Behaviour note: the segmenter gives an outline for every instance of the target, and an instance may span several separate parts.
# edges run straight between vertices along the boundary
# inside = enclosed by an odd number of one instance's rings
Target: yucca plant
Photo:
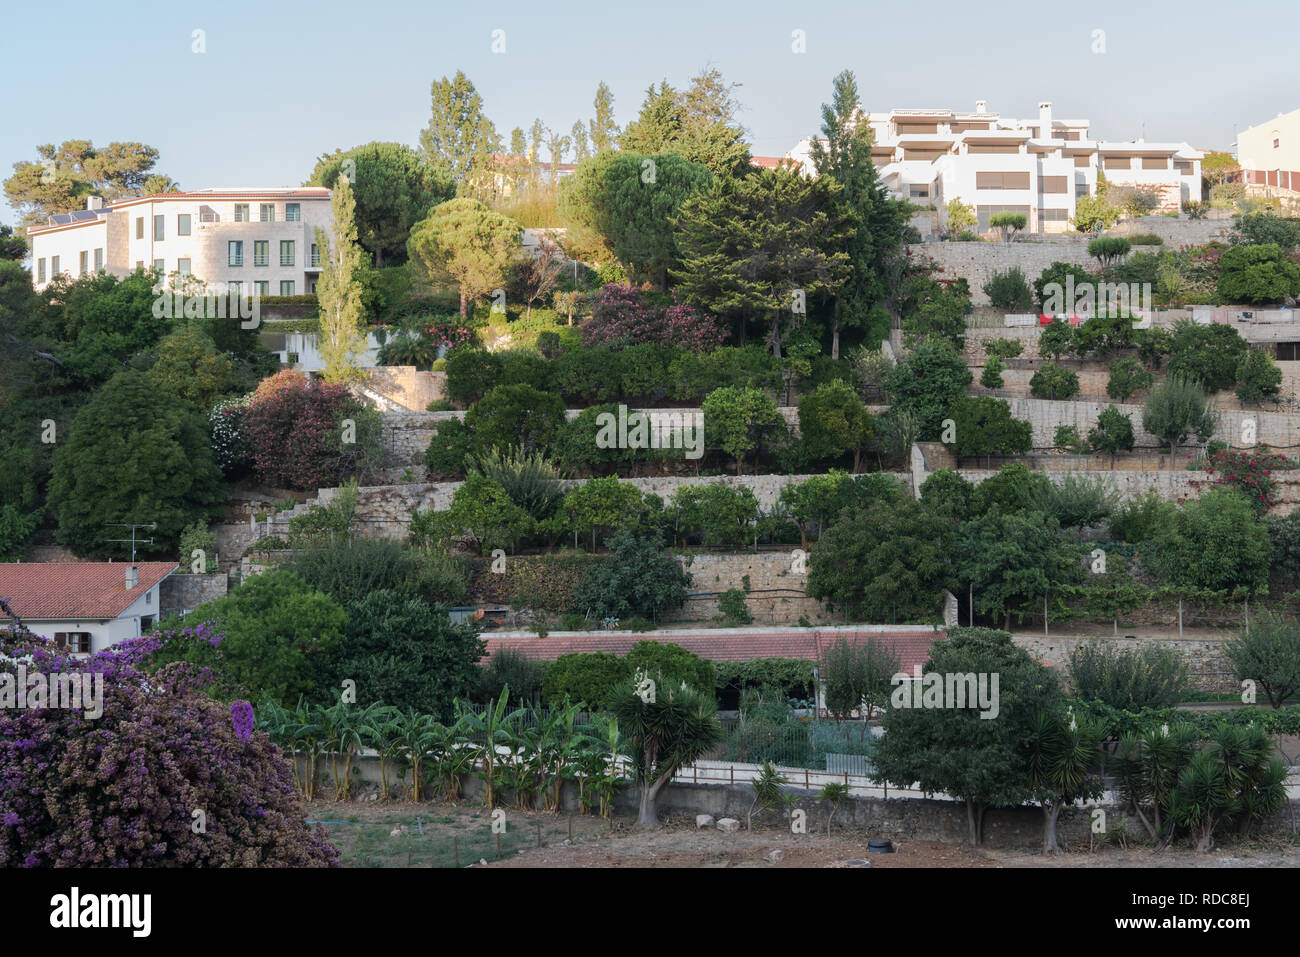
[[[827,819],[827,835],[829,839],[831,832],[831,824],[836,810],[841,802],[849,796],[849,786],[842,782],[830,782],[821,788],[817,796],[817,801],[829,804],[829,811]]]
[[[1165,829],[1165,822],[1172,794],[1184,769],[1190,761],[1197,735],[1194,729],[1186,725],[1151,727],[1141,734],[1127,733],[1121,737],[1115,754],[1116,762],[1115,769],[1121,792],[1153,840],[1168,840],[1172,835],[1172,828]],[[1149,820],[1143,809],[1149,804],[1152,816]]]
[[[1285,801],[1286,768],[1280,759],[1273,756],[1272,740],[1260,727],[1223,725],[1217,730],[1213,740],[1194,754],[1182,773],[1171,797],[1170,819],[1172,823],[1192,829],[1198,838],[1197,850],[1205,853],[1215,846],[1215,830],[1221,824],[1238,823],[1244,833],[1256,818],[1275,812]]]
[[[472,469],[501,485],[511,500],[539,522],[554,515],[564,495],[562,483],[567,474],[539,452],[526,453],[510,450],[503,452],[493,449],[471,460]]]
[[[747,830],[752,830],[752,816],[755,808],[759,808],[760,812],[774,808],[781,798],[781,786],[788,783],[788,779],[777,771],[774,765],[769,761],[764,761],[760,767],[759,776],[751,782],[754,798],[747,812],[746,825]]]

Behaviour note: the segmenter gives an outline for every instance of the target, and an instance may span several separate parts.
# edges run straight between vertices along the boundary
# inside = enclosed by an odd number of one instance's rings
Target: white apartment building
[[[1300,191],[1300,108],[1246,129],[1238,134],[1236,146],[1238,162],[1242,168],[1244,182],[1250,185],[1275,188],[1295,192]]]
[[[1028,232],[1063,232],[1069,230],[1078,197],[1095,194],[1099,169],[1110,184],[1151,186],[1159,189],[1160,209],[1178,209],[1183,201],[1201,199],[1200,160],[1204,154],[1185,143],[1109,142],[1091,138],[1088,119],[1054,119],[1051,102],[1039,102],[1036,120],[1012,119],[987,110],[987,101],[980,100],[973,112],[906,109],[864,115],[874,134],[872,154],[883,184],[893,195],[921,206],[933,205],[942,215],[943,207],[955,198],[975,209],[981,231],[988,229],[989,216],[1002,211],[1025,214]],[[786,155],[813,176],[812,139],[803,139]]]
[[[261,189],[219,188],[128,198],[106,205],[96,196],[88,197],[87,209],[53,216],[47,224],[28,228],[34,286],[39,290],[61,273],[78,277],[101,271],[124,277],[139,268],[158,270],[162,276],[193,276],[214,290],[270,296],[314,293],[323,255],[316,245],[316,228],[333,234],[329,189],[315,187]]]

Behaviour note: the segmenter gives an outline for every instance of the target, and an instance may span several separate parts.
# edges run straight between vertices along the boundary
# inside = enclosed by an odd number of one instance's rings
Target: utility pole
[[[131,565],[136,563],[136,547],[137,543],[136,534],[136,529],[147,529],[152,531],[157,529],[156,523],[144,524],[110,523],[107,527],[126,527],[131,529],[131,538],[127,539],[106,540],[110,542],[131,543]],[[139,539],[139,544],[153,544],[154,539]]]

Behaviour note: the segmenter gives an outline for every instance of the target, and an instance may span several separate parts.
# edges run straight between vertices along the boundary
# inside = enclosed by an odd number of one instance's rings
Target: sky
[[[1268,0],[1237,6],[1193,0],[1176,4],[1105,1],[1067,7],[1038,2],[791,3],[787,0],[613,2],[416,2],[360,0],[93,3],[71,0],[53,8],[30,3],[7,8],[0,52],[12,90],[0,110],[0,170],[7,177],[14,162],[36,160],[35,145],[73,139],[145,142],[161,151],[157,168],[186,187],[300,185],[320,154],[377,140],[416,144],[430,112],[430,82],[463,69],[483,97],[486,111],[507,143],[513,127],[528,128],[535,117],[566,135],[576,119],[589,120],[595,87],[602,79],[612,88],[620,127],[636,116],[648,85],[664,79],[681,88],[702,68],[717,67],[736,90],[755,155],[782,155],[802,137],[816,133],[836,73],[854,70],[865,108],[973,108],[977,99],[1006,116],[1036,116],[1038,100],[1051,100],[1057,118],[1088,118],[1097,138],[1186,141],[1201,149],[1230,149],[1235,131],[1300,107],[1300,69],[1294,49],[1300,30],[1300,2]],[[13,209],[0,201],[0,223],[18,221]]]

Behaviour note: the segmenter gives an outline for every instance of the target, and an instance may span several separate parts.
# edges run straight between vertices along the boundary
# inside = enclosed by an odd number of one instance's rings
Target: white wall
[[[102,218],[79,225],[74,225],[31,236],[31,273],[34,286],[39,289],[53,280],[52,257],[60,257],[59,271],[75,277],[79,276],[79,254],[83,251],[87,252],[87,274],[94,272],[94,252],[96,248],[104,250],[104,262],[106,271],[108,262],[107,237],[107,224]],[[45,282],[39,280],[39,259],[46,259]]]

